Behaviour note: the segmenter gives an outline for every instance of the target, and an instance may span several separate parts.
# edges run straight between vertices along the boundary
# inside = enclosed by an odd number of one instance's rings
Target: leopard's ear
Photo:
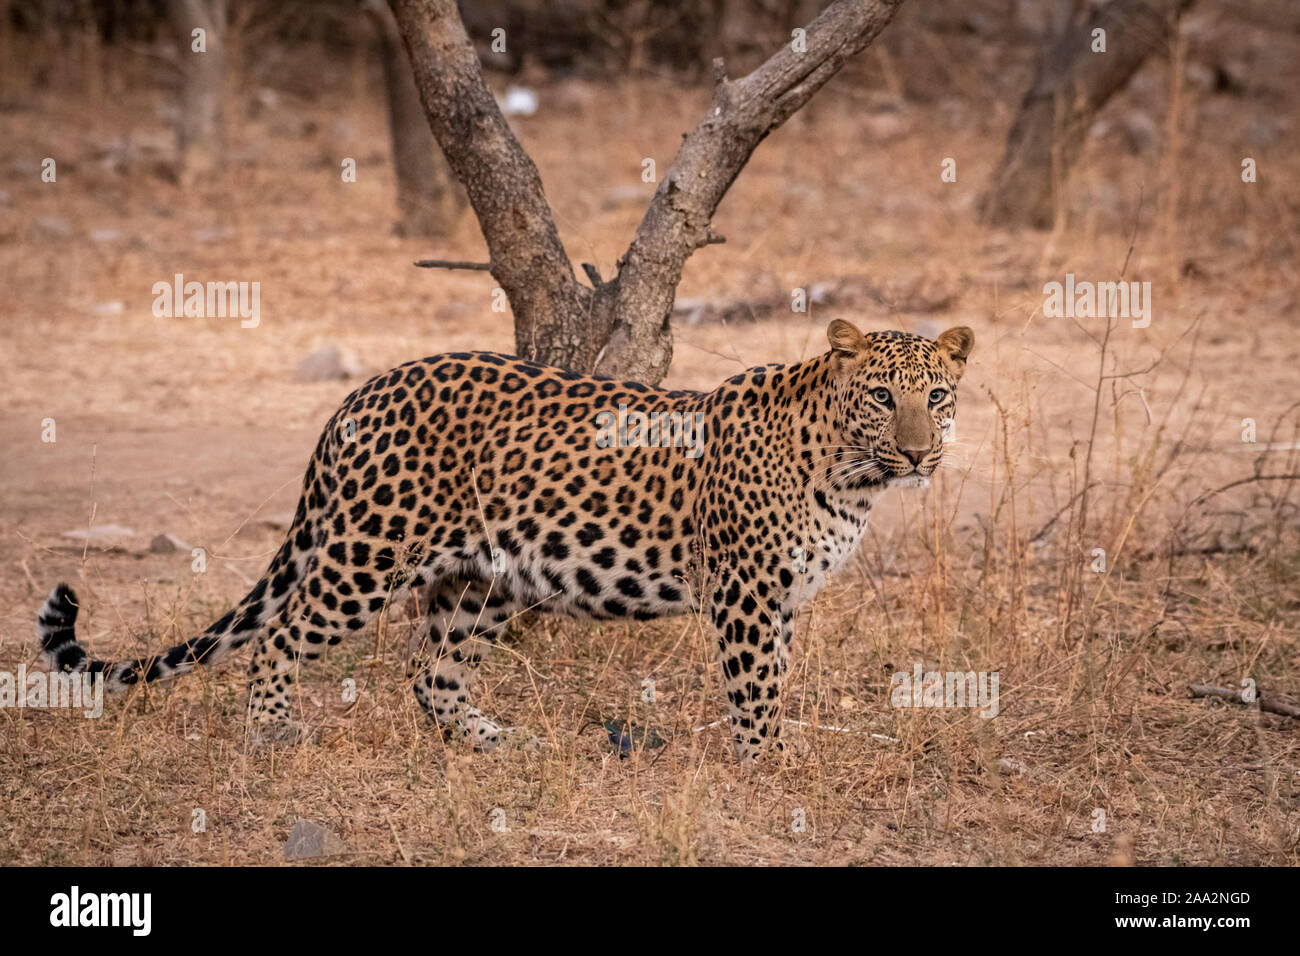
[[[966,360],[972,350],[974,341],[974,332],[968,327],[960,326],[948,329],[939,335],[935,341],[940,354],[948,365],[955,379],[959,379],[965,370]]]
[[[868,344],[866,338],[853,324],[841,319],[835,319],[828,325],[827,336],[836,360],[851,360],[861,355],[867,350]]]

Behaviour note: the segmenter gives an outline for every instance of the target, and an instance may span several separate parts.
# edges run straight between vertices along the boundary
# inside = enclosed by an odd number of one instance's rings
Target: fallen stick
[[[439,268],[453,270],[491,271],[491,262],[475,262],[431,259],[414,261],[414,265],[423,268]]]
[[[1241,689],[1200,684],[1191,684],[1189,688],[1193,698],[1211,697],[1230,701],[1244,705],[1248,703],[1243,699]],[[1261,712],[1273,713],[1293,718],[1300,719],[1300,704],[1278,697],[1261,695],[1256,699]]]

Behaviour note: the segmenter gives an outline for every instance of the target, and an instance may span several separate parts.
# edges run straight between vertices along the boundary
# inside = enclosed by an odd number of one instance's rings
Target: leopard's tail
[[[80,606],[74,591],[64,583],[53,589],[39,612],[36,630],[45,664],[54,672],[86,672],[103,675],[104,686],[109,692],[122,690],[141,681],[155,681],[182,675],[198,664],[215,663],[256,636],[281,609],[292,589],[288,586],[301,570],[303,556],[295,546],[295,535],[292,528],[289,536],[264,575],[235,607],[201,634],[152,657],[114,662],[91,659],[76,639],[75,624]],[[301,510],[295,525],[301,524]]]

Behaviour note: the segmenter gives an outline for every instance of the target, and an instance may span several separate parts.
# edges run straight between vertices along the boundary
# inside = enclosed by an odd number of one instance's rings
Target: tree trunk
[[[169,19],[177,41],[182,75],[181,95],[177,120],[178,178],[183,186],[189,186],[199,179],[208,177],[218,168],[224,149],[223,109],[225,70],[224,34],[226,23],[226,0],[168,0]],[[203,29],[203,52],[195,52],[194,29]]]
[[[396,22],[387,6],[379,0],[369,0],[364,7],[376,28],[380,41],[396,178],[399,217],[395,229],[398,235],[431,237],[451,234],[466,205],[464,192],[454,177],[430,131]]]
[[[1051,228],[1056,216],[1056,200],[1096,112],[1126,84],[1152,51],[1167,45],[1178,16],[1193,0],[1112,0],[1085,21],[1052,39],[1040,56],[1035,77],[1010,130],[998,175],[982,204],[982,220],[991,225],[1024,225]],[[1106,53],[1093,52],[1093,30],[1105,29]]]
[[[521,356],[584,371],[656,384],[672,361],[671,308],[684,263],[697,248],[722,240],[709,227],[718,204],[759,143],[808,101],[852,56],[865,48],[891,20],[900,0],[835,0],[807,27],[805,48],[796,52],[789,43],[746,78],[727,80],[721,59],[716,61],[713,99],[700,124],[685,137],[673,164],[666,172],[614,277],[603,281],[593,266],[583,265],[592,287],[580,284],[557,234],[537,169],[513,135],[485,82],[453,0],[389,0],[408,51],[428,121],[456,176],[463,182],[489,248],[489,269],[509,298],[515,317],[516,349]]]

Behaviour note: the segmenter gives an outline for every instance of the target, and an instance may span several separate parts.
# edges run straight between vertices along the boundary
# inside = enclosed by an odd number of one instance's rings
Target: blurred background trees
[[[1250,97],[1266,111],[1246,132],[1262,149],[1284,136],[1290,102],[1276,52],[1260,36],[1297,31],[1294,6],[1277,0],[1194,6],[1185,0],[934,0],[907,4],[865,52],[842,64],[833,88],[854,105],[851,136],[863,152],[900,144],[924,122],[929,153],[916,161],[936,164],[969,131],[1001,142],[997,155],[962,160],[962,177],[977,175],[982,221],[1000,230],[1062,228],[1076,215],[1132,220],[1136,197],[1096,182],[1084,191],[1066,189],[1075,160],[1090,143],[1141,163],[1159,160],[1181,128],[1171,108],[1184,94],[1206,97],[1207,108],[1189,120],[1208,129],[1240,98]],[[430,238],[427,254],[455,260],[483,259],[457,232],[469,202],[431,134],[405,47],[386,3],[370,0],[0,0],[0,50],[7,65],[0,109],[18,110],[44,91],[73,89],[91,110],[130,91],[150,90],[158,109],[103,148],[105,164],[143,166],[184,186],[212,182],[212,168],[226,159],[229,184],[243,156],[274,147],[274,137],[319,138],[322,170],[359,145],[335,105],[344,95],[365,109],[387,112],[390,142],[376,145],[393,168],[392,221],[399,236]],[[629,124],[656,110],[646,88],[698,97],[714,88],[713,60],[723,57],[728,78],[744,77],[791,43],[791,30],[810,23],[826,5],[816,0],[488,0],[463,4],[460,15],[493,100],[503,104],[507,130],[528,122],[529,110],[559,111],[586,86],[619,90]],[[710,242],[708,220],[743,163],[728,162],[721,189],[691,210],[691,242],[674,241],[637,260],[651,245],[639,234],[615,271],[668,264],[654,294],[633,301],[607,265],[575,272],[566,255],[553,257],[564,278],[551,290],[526,267],[496,277],[516,315],[519,348],[558,362],[656,380],[672,354],[667,320],[686,245]],[[818,98],[788,118],[809,149],[817,149]],[[1165,169],[1146,197],[1172,209],[1181,180]],[[725,138],[753,148],[775,125],[730,129]],[[637,192],[634,170],[627,182],[583,184],[599,193]],[[846,166],[842,186],[888,194],[890,182],[857,184]],[[270,125],[270,138],[248,143],[243,133],[253,120]],[[158,118],[170,125],[174,143],[158,143]],[[648,185],[636,199],[643,211],[654,189]],[[1105,51],[1094,49],[1097,29],[1105,30]],[[660,156],[659,183],[667,172],[668,156]],[[203,51],[196,51],[195,29],[203,29]],[[590,130],[591,142],[602,136],[598,118]],[[798,211],[774,210],[775,222]],[[703,151],[699,169],[717,154]]]
[[[398,219],[396,230],[398,235],[433,237],[449,234],[466,205],[466,197],[431,133],[413,76],[412,68],[392,13],[382,0],[364,0],[364,9],[375,26],[380,48],[397,186]]]
[[[175,38],[180,77],[180,93],[176,119],[178,175],[182,183],[189,183],[198,177],[211,175],[220,162],[224,148],[225,132],[223,125],[226,73],[227,12],[226,0],[167,0],[167,20]]]
[[[311,96],[322,91],[285,52],[293,46],[315,46],[363,71],[368,63],[398,67],[403,53],[383,0],[0,0],[0,43],[14,74],[36,89],[50,85],[56,72],[80,74],[90,100],[147,80],[161,80],[176,89],[174,118],[181,160],[203,167],[220,147],[224,103],[232,97],[255,100],[262,89]],[[1057,143],[1085,133],[1094,116],[1149,58],[1167,58],[1180,14],[1191,0],[934,0],[907,10],[869,57],[894,109],[974,93],[973,85],[1003,101],[998,119],[1013,121],[1005,155],[986,202],[985,217],[992,223],[1051,224],[1050,171],[1054,122]],[[710,81],[712,59],[723,56],[732,77],[751,71],[826,5],[818,0],[487,0],[462,4],[461,17],[490,78],[502,84],[571,76],[598,82],[655,76],[689,84]],[[414,184],[400,196],[399,228],[414,235],[436,235],[440,219],[457,215],[464,202],[450,189],[451,202],[418,203],[413,196],[437,192],[445,172],[427,160],[428,135],[415,128],[414,88],[396,68],[384,73],[401,181]],[[1286,2],[1219,4],[1189,39],[1195,84],[1241,92],[1257,52],[1220,41],[1234,22],[1295,30]],[[208,25],[205,55],[191,55],[195,25]],[[1109,43],[1104,56],[1090,51],[1094,29],[1106,29]],[[492,50],[492,30],[504,29],[511,40],[503,51]],[[21,95],[21,83],[11,80],[7,96]]]
[[[983,207],[984,220],[994,225],[1024,225],[1047,229],[1056,221],[1060,191],[1098,110],[1129,81],[1150,54],[1168,52],[1177,33],[1179,17],[1193,0],[1111,0],[1091,10],[1084,4],[1061,0],[1052,11],[1052,26],[1039,55],[1035,74],[1009,132],[1005,153]]]

